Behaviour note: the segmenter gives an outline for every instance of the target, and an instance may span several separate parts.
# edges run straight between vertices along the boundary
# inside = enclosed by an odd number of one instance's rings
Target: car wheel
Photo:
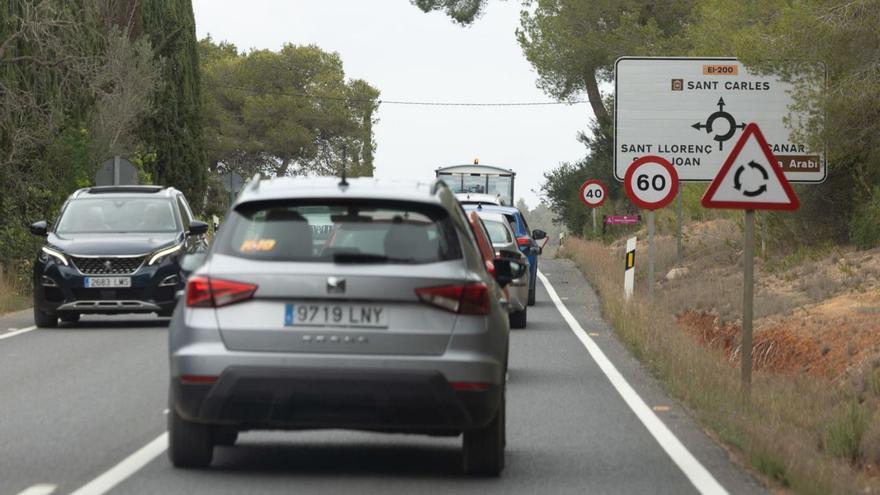
[[[214,432],[213,440],[215,445],[222,446],[230,446],[234,445],[237,440],[238,436],[238,431],[234,429],[230,428],[217,428]]]
[[[527,327],[527,306],[520,311],[510,313],[509,318],[511,328],[520,329]]]
[[[188,421],[181,417],[172,405],[168,414],[168,426],[169,440],[168,453],[170,461],[175,467],[186,468],[201,468],[208,467],[212,461],[214,445],[212,435],[211,426]]]
[[[505,408],[505,399],[503,393],[497,414],[490,423],[484,427],[479,429],[465,432],[463,436],[463,466],[466,473],[471,475],[496,477],[500,475],[504,467],[504,454],[506,439]]]
[[[58,323],[58,318],[57,314],[44,312],[39,309],[36,305],[34,308],[34,321],[36,326],[42,328],[53,328],[57,327]]]
[[[78,313],[60,313],[59,317],[62,322],[67,323],[76,323],[80,321],[81,315]]]

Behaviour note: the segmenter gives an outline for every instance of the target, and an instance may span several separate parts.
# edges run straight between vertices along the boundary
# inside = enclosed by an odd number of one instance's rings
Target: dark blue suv
[[[546,232],[538,229],[531,231],[522,213],[515,207],[491,205],[487,204],[466,204],[462,207],[468,211],[483,211],[503,214],[508,221],[517,238],[517,244],[521,252],[525,254],[528,258],[530,266],[529,287],[528,305],[534,305],[537,282],[538,257],[541,253],[541,247],[536,241],[546,238]]]
[[[56,221],[50,225],[45,221],[35,222],[30,229],[33,234],[46,238],[34,265],[34,323],[40,327],[56,327],[59,320],[69,323],[77,322],[82,314],[156,313],[165,317],[170,316],[176,304],[176,292],[184,287],[186,274],[181,264],[184,254],[205,251],[207,244],[205,234],[209,225],[195,219],[182,193],[176,189],[157,186],[105,186],[77,190],[64,204]]]

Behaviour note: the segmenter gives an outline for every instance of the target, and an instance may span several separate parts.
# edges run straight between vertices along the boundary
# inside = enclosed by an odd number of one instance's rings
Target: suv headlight
[[[44,255],[43,261],[48,261],[48,257],[54,258],[60,263],[66,266],[70,265],[65,255],[61,252],[55,249],[51,248],[47,246],[43,246],[41,250]]]
[[[148,265],[153,265],[158,263],[162,261],[165,257],[175,253],[181,250],[184,244],[179,244],[174,246],[159,250],[152,255],[148,261]]]

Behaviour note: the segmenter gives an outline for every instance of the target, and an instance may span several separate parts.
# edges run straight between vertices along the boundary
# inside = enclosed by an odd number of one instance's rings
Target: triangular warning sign
[[[799,206],[799,201],[779,165],[757,124],[750,122],[703,196],[701,202],[705,208],[716,208],[761,210],[796,210]]]

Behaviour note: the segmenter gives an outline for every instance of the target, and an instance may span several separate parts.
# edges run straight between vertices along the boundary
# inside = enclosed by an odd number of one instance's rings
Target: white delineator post
[[[635,257],[637,238],[636,237],[632,237],[627,240],[625,259],[624,292],[625,298],[628,302],[632,297],[634,286],[635,264]]]

